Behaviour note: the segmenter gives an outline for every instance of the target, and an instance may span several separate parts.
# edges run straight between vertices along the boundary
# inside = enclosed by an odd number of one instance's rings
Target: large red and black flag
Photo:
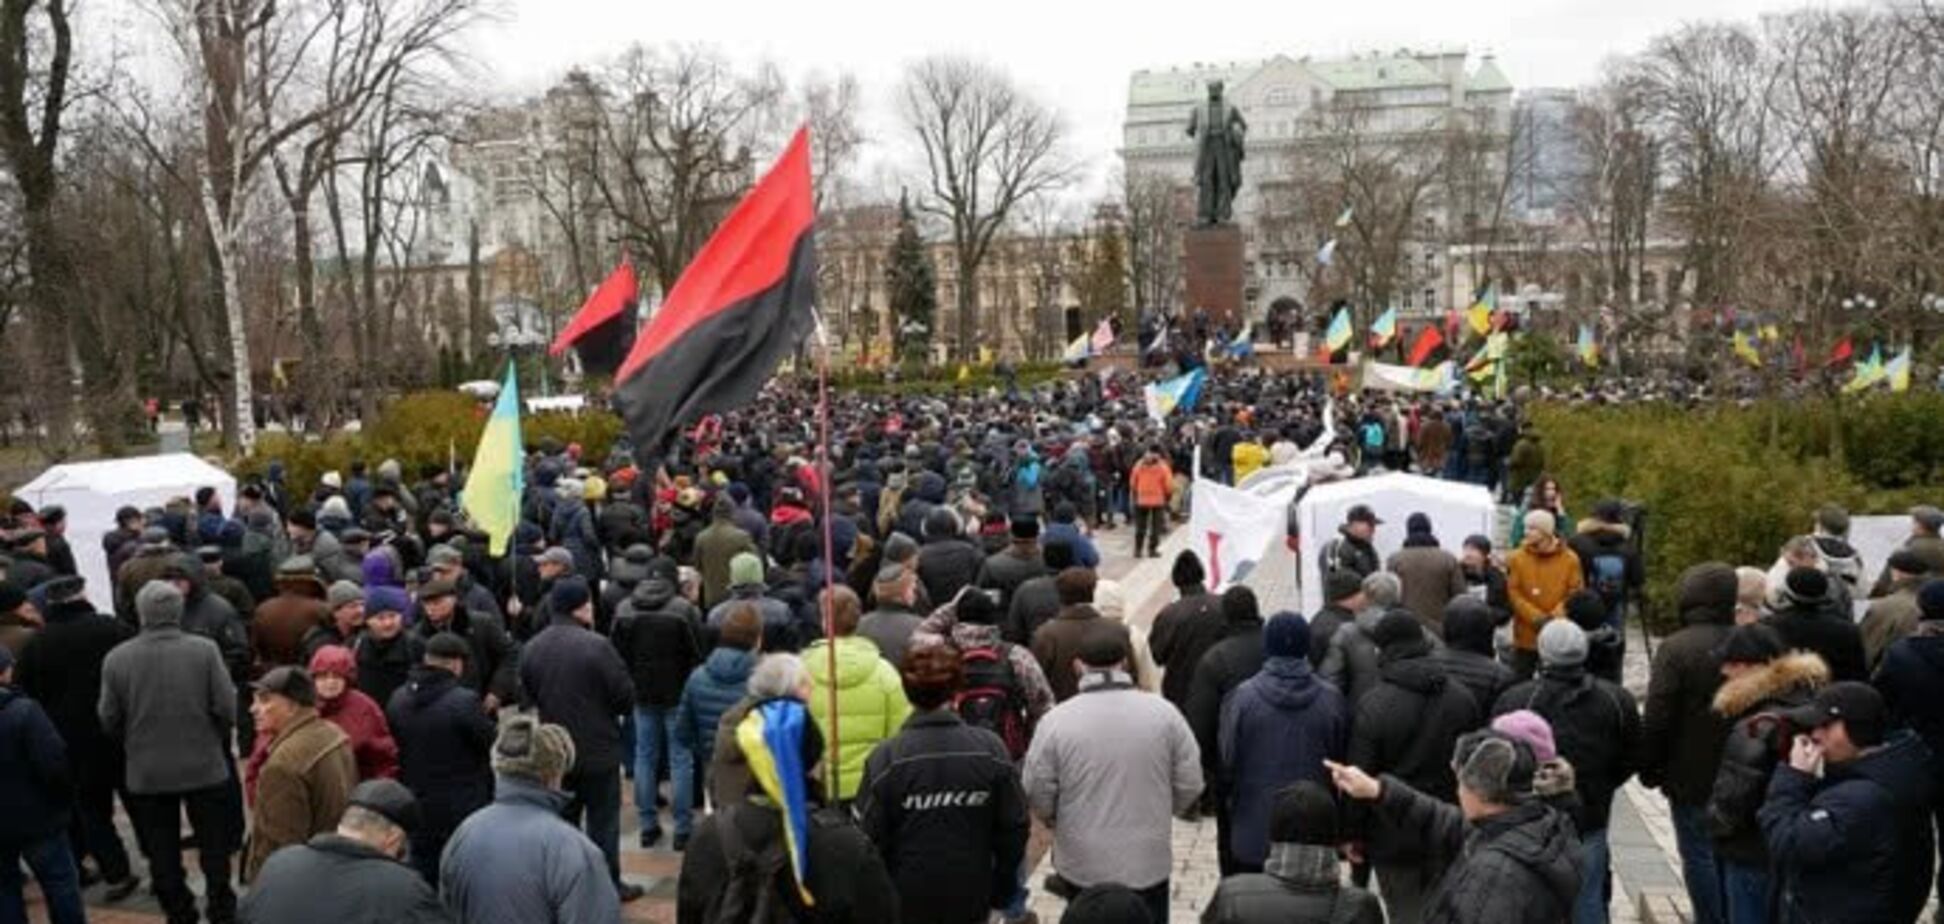
[[[549,355],[557,356],[573,345],[580,358],[583,371],[591,375],[611,375],[617,371],[633,347],[635,332],[635,308],[638,297],[638,284],[632,261],[624,258],[606,280],[592,293],[567,326],[558,335],[549,349]]]
[[[683,273],[645,328],[616,376],[616,399],[643,467],[664,454],[668,440],[684,423],[752,401],[784,356],[795,349],[812,328],[816,269],[807,127],[799,130],[774,166],[728,216]]]

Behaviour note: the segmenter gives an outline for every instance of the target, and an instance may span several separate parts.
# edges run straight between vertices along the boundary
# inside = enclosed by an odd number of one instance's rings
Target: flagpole
[[[818,477],[821,509],[824,571],[818,596],[826,647],[829,683],[829,736],[826,761],[827,796],[832,803],[839,798],[841,773],[836,640],[834,628],[834,612],[831,589],[834,585],[834,545],[831,518],[831,481],[835,471],[831,461],[828,393],[829,345],[826,331],[820,314],[814,319],[817,339],[818,392],[817,415],[819,432]]]

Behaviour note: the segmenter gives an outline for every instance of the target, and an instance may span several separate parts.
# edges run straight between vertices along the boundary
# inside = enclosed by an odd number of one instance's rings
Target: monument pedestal
[[[1196,310],[1205,311],[1212,325],[1227,327],[1231,331],[1238,330],[1243,318],[1244,268],[1242,232],[1239,227],[1230,224],[1190,227],[1184,234],[1185,265],[1184,274],[1187,315],[1192,317]]]

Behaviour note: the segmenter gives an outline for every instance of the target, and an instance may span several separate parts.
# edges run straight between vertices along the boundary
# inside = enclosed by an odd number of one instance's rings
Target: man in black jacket
[[[1508,690],[1498,698],[1492,711],[1494,716],[1527,709],[1544,718],[1551,727],[1558,754],[1572,766],[1580,808],[1576,821],[1582,853],[1582,879],[1574,920],[1581,923],[1605,920],[1610,905],[1608,823],[1614,793],[1633,775],[1633,758],[1638,744],[1640,725],[1637,706],[1631,695],[1620,685],[1589,675],[1585,666],[1589,648],[1585,632],[1571,621],[1553,620],[1541,631],[1538,641],[1540,667],[1537,676]]]
[[[1219,742],[1218,738],[1222,706],[1229,693],[1261,671],[1264,662],[1263,623],[1255,593],[1249,587],[1238,585],[1225,591],[1221,598],[1224,638],[1209,648],[1194,669],[1185,715],[1200,747],[1205,780],[1212,781],[1206,798],[1216,805],[1219,870],[1224,877],[1239,872],[1230,848],[1227,792],[1222,791]]]
[[[441,632],[451,632],[466,640],[472,651],[460,681],[479,693],[489,713],[496,713],[500,706],[519,702],[519,678],[517,672],[520,648],[498,620],[488,614],[471,611],[459,604],[457,586],[448,581],[434,580],[420,589],[420,617],[414,631],[421,642]],[[377,613],[371,604],[378,591],[367,589],[367,615]]]
[[[438,886],[440,857],[451,834],[469,814],[493,802],[494,788],[490,759],[497,728],[483,708],[478,695],[458,682],[472,651],[464,640],[451,633],[440,633],[427,642],[424,663],[413,667],[408,683],[391,695],[386,720],[399,747],[400,780],[421,797],[422,821],[411,834],[413,863],[426,882]]]
[[[1219,598],[1209,593],[1204,585],[1206,574],[1202,563],[1192,550],[1184,550],[1176,557],[1170,580],[1180,598],[1166,607],[1155,618],[1150,635],[1151,652],[1163,671],[1162,696],[1185,711],[1197,664],[1208,649],[1224,637],[1225,629]]]
[[[915,711],[897,735],[881,744],[868,758],[857,804],[862,823],[896,884],[903,907],[942,924],[983,924],[993,911],[1014,908],[1016,896],[1023,896],[1019,876],[1030,826],[1018,774],[1001,739],[989,730],[967,726],[950,706],[965,677],[958,651],[947,643],[912,649],[902,669],[903,687]]]
[[[1771,898],[1770,860],[1757,815],[1776,767],[1787,755],[1789,729],[1781,715],[1810,701],[1816,690],[1829,683],[1829,672],[1820,657],[1808,652],[1789,652],[1781,638],[1768,626],[1757,624],[1736,627],[1721,647],[1723,682],[1714,699],[1714,712],[1734,724],[1724,743],[1722,759],[1707,806],[1707,820],[1717,866],[1721,872],[1726,920],[1732,924],[1772,921],[1777,917]]]
[[[1493,650],[1494,619],[1490,608],[1477,597],[1462,596],[1447,603],[1443,623],[1444,648],[1435,655],[1447,675],[1464,687],[1482,707],[1497,702],[1500,694],[1518,680],[1512,669],[1495,658]]]
[[[440,924],[453,920],[431,887],[402,862],[408,842],[419,822],[419,805],[410,790],[391,779],[368,780],[354,788],[335,831],[277,851],[263,866],[238,910],[242,924],[386,924]]]
[[[1015,644],[1028,645],[1040,626],[1056,617],[1061,607],[1055,579],[1058,574],[1076,564],[1072,546],[1062,544],[1042,549],[1041,558],[1045,572],[1026,580],[1017,587],[1007,608],[1001,611],[1005,616],[1005,639]],[[936,605],[942,606],[952,601],[937,601]]]
[[[64,742],[73,778],[75,808],[68,833],[76,862],[93,855],[101,877],[109,883],[108,896],[111,901],[125,899],[140,883],[131,873],[130,860],[114,824],[114,797],[123,788],[124,756],[120,747],[103,732],[98,713],[103,662],[111,649],[137,634],[123,622],[96,612],[85,596],[82,578],[68,577],[50,583],[44,628],[33,635],[20,655],[16,680],[21,691],[42,705]]]
[[[1361,579],[1349,571],[1338,571],[1324,577],[1325,602],[1322,608],[1308,619],[1311,638],[1318,642],[1310,647],[1309,659],[1313,668],[1320,668],[1329,651],[1329,642],[1334,638],[1342,625],[1354,622],[1356,615],[1365,605]]]
[[[1380,652],[1379,680],[1375,688],[1355,704],[1349,753],[1350,763],[1369,772],[1395,775],[1417,791],[1441,800],[1456,800],[1456,785],[1450,757],[1458,737],[1483,725],[1484,713],[1462,686],[1449,680],[1432,656],[1432,646],[1417,619],[1408,610],[1394,609],[1378,620],[1371,635]],[[1407,922],[1421,921],[1431,889],[1438,882],[1445,856],[1427,850],[1418,837],[1379,813],[1366,832],[1366,853],[1377,875],[1380,892],[1393,920]]]
[[[1030,516],[1012,518],[1009,524],[1010,546],[986,558],[980,570],[977,582],[978,586],[999,592],[999,607],[1003,613],[1009,608],[1015,591],[1028,580],[1049,573],[1043,560],[1039,541],[1040,524],[1038,519]]]
[[[1656,647],[1643,711],[1640,771],[1643,784],[1661,789],[1668,799],[1683,868],[1683,877],[1697,922],[1723,922],[1722,888],[1705,816],[1729,724],[1712,710],[1712,702],[1721,682],[1717,649],[1730,633],[1740,585],[1733,566],[1713,561],[1689,568],[1680,578],[1678,601],[1683,627]]]
[[[938,507],[925,517],[923,545],[919,554],[917,572],[930,600],[942,602],[954,599],[959,590],[974,583],[986,559],[979,548],[963,536],[963,527],[957,513],[946,507]]]
[[[1779,598],[1781,605],[1765,621],[1776,630],[1790,648],[1813,651],[1823,658],[1835,681],[1863,682],[1869,680],[1861,633],[1852,614],[1843,607],[1832,591],[1829,577],[1820,570],[1804,567],[1790,570]]]
[[[642,887],[623,881],[619,861],[620,764],[622,759],[620,721],[635,703],[635,691],[626,666],[612,644],[593,632],[593,600],[587,583],[576,575],[558,580],[549,597],[555,620],[527,645],[519,665],[519,680],[528,702],[535,706],[542,722],[564,726],[574,741],[575,765],[562,782],[562,789],[573,796],[564,815],[577,826],[584,809],[587,835],[606,857],[609,872],[624,903],[644,895]]]
[[[670,783],[677,791],[692,792],[694,769],[692,755],[674,740],[673,716],[687,678],[704,656],[693,622],[672,605],[679,593],[673,583],[657,575],[639,581],[631,595],[619,606],[612,630],[612,641],[627,666],[634,688],[634,773],[635,805],[639,818],[639,842],[644,849],[653,846],[661,836],[656,800],[663,749],[667,749]],[[674,804],[674,849],[684,850],[692,830],[692,804]]]
[[[1263,872],[1223,879],[1201,920],[1206,924],[1383,924],[1385,919],[1381,902],[1366,890],[1342,884],[1337,848],[1339,841],[1339,810],[1328,789],[1312,780],[1302,780],[1279,791],[1269,813],[1270,852]]]

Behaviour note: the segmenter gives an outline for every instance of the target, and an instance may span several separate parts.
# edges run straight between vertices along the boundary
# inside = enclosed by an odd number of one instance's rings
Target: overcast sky
[[[1594,78],[1606,57],[1640,50],[1651,37],[1691,20],[1744,19],[1803,5],[1799,0],[1510,0],[1458,3],[1424,0],[1153,2],[1149,0],[976,0],[969,2],[862,0],[508,0],[508,19],[477,34],[473,52],[509,92],[537,91],[571,64],[597,60],[635,41],[716,44],[738,59],[770,59],[793,77],[812,70],[854,72],[862,82],[867,104],[865,124],[874,141],[901,142],[892,96],[904,64],[931,53],[948,52],[978,55],[1004,68],[1062,114],[1069,124],[1072,152],[1093,166],[1092,187],[1113,167],[1128,78],[1135,69],[1265,57],[1278,53],[1327,57],[1401,48],[1467,48],[1476,56],[1491,52],[1517,89],[1579,85]]]

